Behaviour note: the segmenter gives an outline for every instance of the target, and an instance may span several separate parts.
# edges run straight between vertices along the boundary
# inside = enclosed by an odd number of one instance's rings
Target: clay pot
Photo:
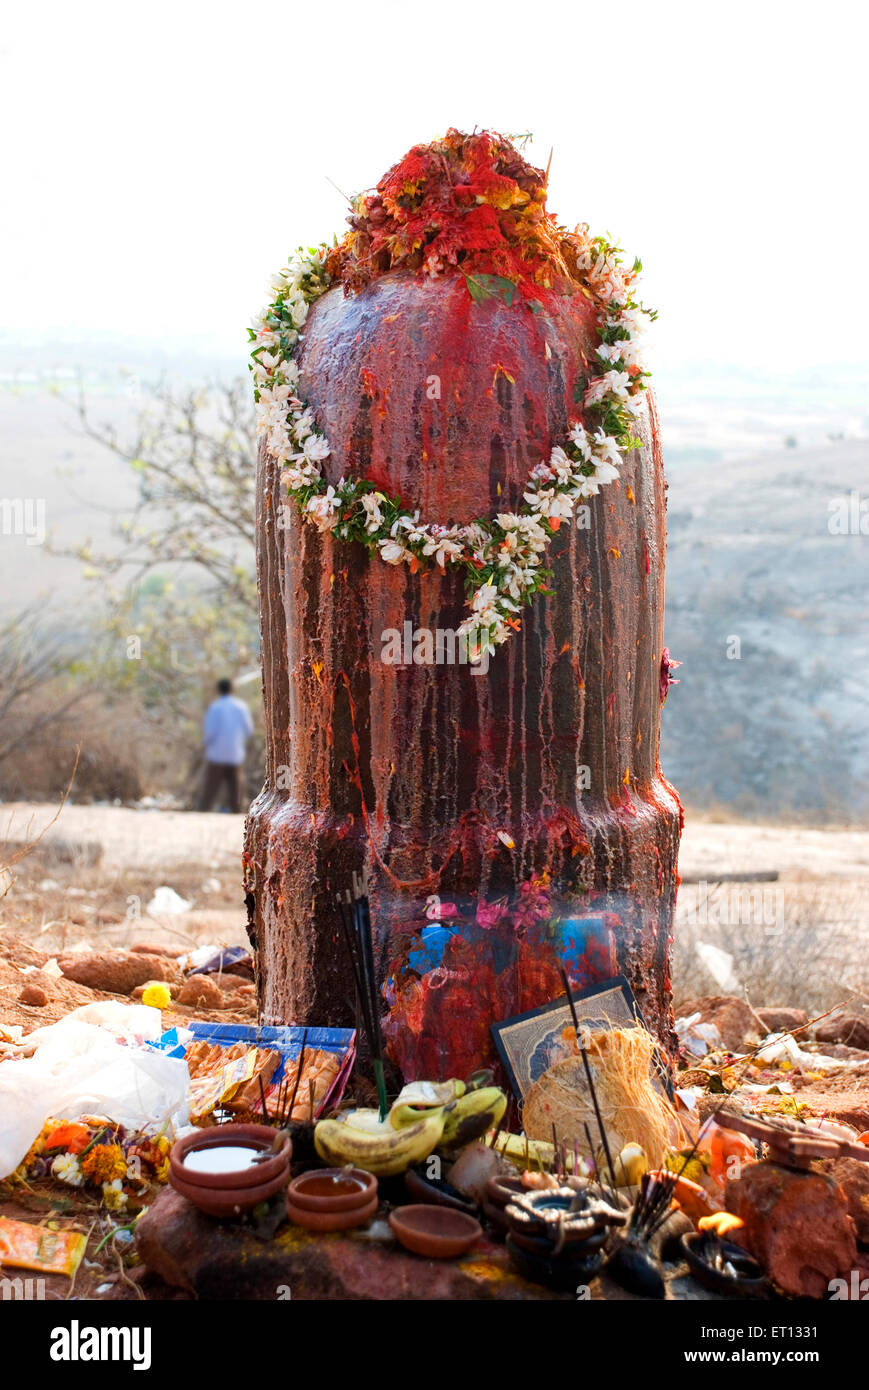
[[[409,1169],[404,1176],[404,1189],[413,1202],[442,1206],[461,1211],[472,1217],[476,1211],[476,1205],[473,1200],[466,1197],[444,1180],[430,1180],[414,1169]]]
[[[490,1178],[487,1183],[485,1191],[485,1200],[491,1205],[502,1210],[506,1208],[516,1195],[522,1195],[528,1190],[523,1185],[521,1177],[507,1174]]]
[[[602,1266],[603,1256],[599,1250],[586,1255],[578,1254],[576,1258],[552,1257],[522,1248],[511,1233],[507,1235],[506,1246],[513,1263],[520,1274],[529,1280],[556,1289],[572,1289],[594,1276]]]
[[[371,1200],[377,1198],[378,1184],[375,1176],[361,1169],[351,1169],[348,1173],[345,1169],[328,1168],[306,1172],[293,1179],[288,1190],[287,1201],[299,1210],[323,1213],[333,1213],[351,1211],[370,1206]]]
[[[398,1241],[411,1252],[430,1258],[454,1258],[466,1252],[480,1237],[483,1229],[475,1219],[457,1210],[437,1205],[420,1204],[399,1208],[390,1215],[389,1223]]]
[[[289,1219],[295,1224],[308,1230],[322,1233],[350,1229],[366,1224],[375,1216],[378,1206],[378,1197],[376,1193],[366,1204],[347,1209],[329,1210],[313,1210],[296,1206],[289,1196],[287,1200],[287,1211]]]
[[[228,1124],[193,1133],[177,1141],[170,1152],[170,1178],[177,1177],[186,1187],[199,1187],[213,1191],[237,1189],[264,1185],[280,1174],[287,1178],[292,1151],[290,1139],[286,1137],[278,1150],[271,1152],[276,1132],[272,1127],[253,1124]],[[270,1155],[261,1161],[248,1163],[233,1171],[197,1171],[187,1166],[187,1158],[192,1152],[232,1146],[254,1149]]]
[[[711,1237],[706,1231],[682,1235],[681,1249],[692,1273],[699,1283],[711,1291],[727,1296],[739,1298],[763,1297],[769,1290],[769,1282],[759,1264],[745,1249],[730,1242]],[[735,1277],[718,1268],[711,1262],[717,1248],[736,1271]]]
[[[235,1188],[214,1188],[204,1185],[186,1183],[171,1170],[169,1179],[171,1186],[181,1195],[206,1214],[219,1219],[230,1219],[246,1213],[262,1202],[267,1201],[278,1193],[286,1184],[288,1176],[288,1167],[266,1182]]]
[[[522,1184],[521,1178],[517,1176],[505,1175],[488,1179],[482,1203],[483,1212],[497,1236],[502,1238],[509,1229],[509,1224],[506,1218],[506,1207],[516,1196],[521,1195],[526,1191]]]

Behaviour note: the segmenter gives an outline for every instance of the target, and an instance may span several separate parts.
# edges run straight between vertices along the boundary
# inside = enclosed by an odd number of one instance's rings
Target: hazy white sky
[[[646,302],[659,308],[658,351],[671,361],[695,358],[792,366],[865,357],[866,321],[866,6],[854,2],[650,3],[453,3],[234,3],[56,3],[50,0],[6,18],[0,38],[3,222],[0,285],[3,337],[45,341],[70,335],[196,345],[245,359],[245,325],[263,301],[264,282],[292,247],[340,233],[347,208],[326,177],[350,194],[371,185],[411,145],[453,125],[535,133],[528,157],[544,166],[553,146],[550,204],[565,224],[585,220],[644,258]]]

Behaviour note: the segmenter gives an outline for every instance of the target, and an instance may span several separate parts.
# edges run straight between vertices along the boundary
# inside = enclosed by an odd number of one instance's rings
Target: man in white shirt
[[[244,761],[246,740],[253,732],[253,722],[247,705],[232,694],[232,684],[227,678],[217,682],[218,698],[211,703],[205,715],[203,729],[206,760],[206,772],[198,810],[209,811],[221,787],[225,784],[229,810],[237,814],[240,809],[240,771]]]

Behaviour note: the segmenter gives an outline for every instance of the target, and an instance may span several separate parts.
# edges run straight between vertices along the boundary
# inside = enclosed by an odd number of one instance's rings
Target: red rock
[[[783,1293],[797,1297],[825,1298],[832,1278],[847,1277],[855,1266],[857,1251],[855,1228],[842,1188],[827,1175],[815,1172],[798,1172],[766,1161],[746,1167],[740,1176],[726,1185],[726,1208],[743,1220],[745,1243]]]
[[[819,1080],[806,1083],[796,1074],[790,1074],[798,1101],[808,1106],[811,1114],[853,1126],[858,1134],[869,1129],[869,1066],[862,1066],[826,1076]]]
[[[805,1048],[808,1052],[816,1051],[828,1057],[844,1061],[851,1061],[863,1064],[869,1063],[869,1051],[864,1050],[837,1043],[812,1043]]]
[[[778,1007],[757,1009],[756,1013],[759,1018],[769,1032],[789,1032],[797,1028],[802,1028],[808,1021],[808,1014],[802,1009]]]
[[[218,985],[209,976],[192,976],[185,981],[175,997],[177,1003],[193,1007],[199,1007],[207,1009],[218,1009],[226,1007],[226,1001]]]
[[[44,1007],[48,1002],[48,996],[45,990],[39,986],[34,984],[27,984],[21,989],[18,999],[21,1004],[37,1007]]]
[[[224,993],[230,993],[235,994],[241,992],[250,991],[253,987],[249,981],[242,977],[225,973],[218,975],[212,975],[208,977],[212,979]]]
[[[858,1240],[865,1245],[869,1245],[869,1163],[847,1158],[817,1161],[813,1166],[838,1183],[846,1197],[849,1213],[854,1221]]]
[[[815,1026],[814,1035],[818,1042],[841,1043],[869,1052],[869,1020],[854,1014],[842,1014],[821,1021]]]
[[[66,978],[95,990],[127,995],[137,986],[151,980],[176,981],[180,978],[179,968],[173,963],[161,957],[126,951],[108,951],[104,952],[90,952],[58,957],[58,964]]]
[[[706,996],[679,1005],[677,1013],[684,1018],[699,1012],[703,1023],[712,1023],[717,1027],[724,1046],[729,1052],[745,1052],[758,1044],[768,1031],[755,1011],[744,1001],[734,996]]]
[[[467,1256],[455,1261],[423,1260],[391,1244],[382,1245],[355,1234],[319,1237],[286,1223],[272,1240],[264,1240],[248,1225],[218,1222],[203,1215],[169,1187],[159,1195],[136,1224],[136,1247],[143,1263],[170,1286],[185,1290],[202,1299],[238,1299],[241,1288],[245,1299],[274,1301],[291,1297],[292,1301],[321,1300],[545,1300],[575,1298],[575,1294],[555,1295],[518,1277],[513,1271],[505,1247],[483,1237]]]

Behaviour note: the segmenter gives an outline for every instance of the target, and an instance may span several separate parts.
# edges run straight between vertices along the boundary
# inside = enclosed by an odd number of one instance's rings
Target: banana
[[[493,1135],[488,1142],[493,1145],[496,1151],[508,1159],[521,1170],[536,1171],[551,1171],[555,1161],[555,1153],[553,1144],[538,1140],[530,1139],[525,1136],[502,1132],[497,1138]],[[572,1163],[572,1154],[569,1154],[569,1163]]]
[[[377,1111],[351,1111],[347,1118],[321,1120],[315,1128],[314,1141],[318,1155],[332,1166],[340,1167],[351,1164],[382,1178],[400,1173],[427,1157],[439,1143],[443,1130],[443,1111],[428,1111],[425,1118],[399,1129],[394,1128],[388,1118],[381,1123]]]
[[[419,1107],[407,1104],[403,1105],[395,1105],[391,1109],[389,1115],[390,1124],[396,1129],[401,1129],[437,1114],[444,1118],[446,1107],[442,1105],[437,1107]]]
[[[441,1113],[466,1091],[465,1083],[457,1079],[453,1078],[445,1082],[437,1083],[418,1081],[406,1084],[393,1104],[390,1113],[390,1121],[394,1128],[401,1128],[425,1118],[437,1110]]]
[[[449,1150],[461,1148],[483,1135],[490,1129],[497,1126],[506,1111],[507,1097],[499,1087],[491,1086],[469,1091],[458,1099],[453,1106],[448,1108],[445,1115],[440,1147]]]

